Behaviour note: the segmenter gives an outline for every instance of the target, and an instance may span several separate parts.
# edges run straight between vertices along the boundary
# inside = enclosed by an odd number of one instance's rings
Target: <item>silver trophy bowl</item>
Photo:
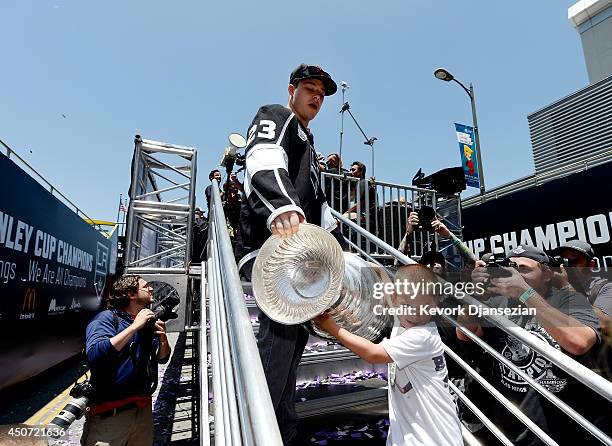
[[[258,305],[263,312],[274,321],[288,325],[304,323],[327,310],[340,326],[358,335],[373,341],[380,339],[389,331],[393,324],[392,317],[385,314],[377,315],[374,310],[375,305],[386,306],[386,298],[373,298],[374,283],[392,280],[383,268],[366,262],[354,254],[342,252],[340,245],[332,235],[318,226],[302,223],[297,234],[283,239],[274,234],[265,242],[255,260],[252,276],[253,291]],[[309,322],[308,326],[311,332],[324,339],[335,339]]]

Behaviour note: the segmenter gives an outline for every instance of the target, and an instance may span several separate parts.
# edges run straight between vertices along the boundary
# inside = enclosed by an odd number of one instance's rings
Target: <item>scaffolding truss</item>
[[[193,148],[144,139],[136,134],[132,170],[126,236],[125,272],[138,274],[153,273],[188,273],[189,263],[191,258],[192,228],[194,218],[197,150]]]

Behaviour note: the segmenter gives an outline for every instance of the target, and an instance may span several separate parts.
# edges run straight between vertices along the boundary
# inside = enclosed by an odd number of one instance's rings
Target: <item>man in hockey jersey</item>
[[[317,66],[301,64],[291,73],[288,88],[288,105],[266,105],[259,109],[248,132],[244,186],[245,198],[241,206],[242,251],[245,255],[241,263],[245,263],[244,274],[250,280],[253,255],[272,233],[285,237],[297,233],[301,222],[316,224],[330,231],[335,230],[336,224],[327,205],[325,196],[321,188],[319,164],[313,137],[308,127],[309,122],[314,119],[321,108],[325,97],[335,93],[338,87],[329,74]],[[297,367],[308,338],[308,332],[300,325],[282,325],[271,320],[261,311],[259,319],[258,347],[284,444],[289,444],[295,439],[297,432],[297,416],[295,410],[295,388]]]

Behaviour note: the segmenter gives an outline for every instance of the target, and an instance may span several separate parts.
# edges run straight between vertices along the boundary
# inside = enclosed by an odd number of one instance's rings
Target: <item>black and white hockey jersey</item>
[[[309,130],[302,125],[292,111],[286,107],[277,104],[264,106],[259,109],[248,132],[246,151],[246,168],[244,182],[244,191],[246,199],[242,202],[241,217],[242,242],[245,252],[259,248],[270,235],[270,224],[279,215],[285,212],[294,211],[304,216],[306,222],[319,225],[330,231],[335,228],[336,223],[331,214],[321,187],[319,165],[314,145],[313,137]]]

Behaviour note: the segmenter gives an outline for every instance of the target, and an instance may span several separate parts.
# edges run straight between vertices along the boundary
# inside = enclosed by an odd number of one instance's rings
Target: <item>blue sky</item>
[[[346,0],[299,2],[265,1],[252,2],[166,1],[4,0],[0,4],[0,55],[0,137],[94,218],[115,219],[119,194],[128,192],[134,135],[198,148],[198,204],[202,206],[208,171],[218,163],[230,132],[245,133],[260,104],[285,103],[289,72],[300,62],[319,64],[339,82],[345,80],[351,87],[346,96],[356,117],[369,136],[376,136],[376,178],[407,185],[419,167],[427,173],[461,164],[453,122],[472,123],[468,98],[458,85],[435,80],[432,72],[442,65],[465,83],[475,85],[486,187],[499,185],[534,172],[526,115],[588,84],[579,36],[567,20],[567,9],[574,1],[531,0],[499,1],[372,1]],[[317,149],[326,154],[339,148],[341,94],[327,98],[322,110],[311,124]],[[344,161],[362,160],[370,165],[370,153],[355,125],[346,119],[343,152]]]

